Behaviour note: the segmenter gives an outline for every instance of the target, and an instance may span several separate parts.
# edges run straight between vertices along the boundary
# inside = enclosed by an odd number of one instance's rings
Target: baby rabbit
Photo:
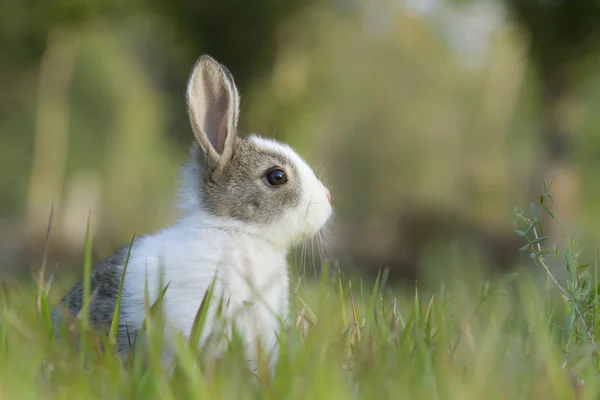
[[[242,138],[235,135],[238,118],[239,95],[230,72],[211,57],[204,55],[199,58],[189,78],[187,89],[188,114],[195,137],[189,163],[182,171],[180,206],[183,214],[174,225],[151,235],[141,237],[133,245],[123,286],[117,347],[125,355],[143,325],[146,280],[151,304],[155,301],[161,289],[159,281],[169,285],[163,298],[166,332],[177,332],[188,337],[203,297],[215,278],[213,300],[223,299],[223,316],[232,322],[218,329],[230,336],[232,327],[243,337],[249,359],[255,358],[256,341],[260,340],[263,349],[276,354],[278,329],[287,318],[289,276],[286,256],[291,247],[320,230],[332,213],[330,194],[306,163],[287,145],[255,136]],[[112,320],[122,271],[128,249],[127,245],[92,270],[91,288],[96,294],[90,307],[90,324],[96,328],[107,332]],[[76,316],[83,304],[83,285],[81,281],[62,300],[62,305]],[[200,342],[204,343],[208,334],[215,326],[216,301],[212,301]],[[53,314],[55,325],[61,315],[56,309]]]

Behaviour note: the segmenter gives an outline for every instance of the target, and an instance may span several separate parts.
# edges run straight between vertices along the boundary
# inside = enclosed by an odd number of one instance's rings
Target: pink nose
[[[331,203],[332,199],[331,201],[331,196],[329,190],[326,189],[326,196],[328,200],[329,203]]]

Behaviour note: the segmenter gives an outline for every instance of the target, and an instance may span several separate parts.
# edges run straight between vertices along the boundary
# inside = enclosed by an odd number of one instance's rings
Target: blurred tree
[[[566,220],[572,219],[572,208],[577,202],[578,183],[575,173],[570,167],[573,148],[573,124],[569,116],[573,93],[577,85],[581,83],[586,74],[586,69],[593,65],[590,61],[597,54],[600,43],[600,5],[599,1],[583,0],[579,1],[563,0],[503,0],[514,19],[523,29],[529,40],[529,54],[531,62],[537,73],[540,85],[541,126],[540,137],[541,150],[538,173],[534,173],[532,186],[533,196],[538,195],[540,175],[545,174],[557,168],[567,173],[557,180],[555,190],[559,199],[557,215]],[[551,230],[556,231],[556,227],[551,226]]]
[[[240,86],[244,86],[252,76],[272,64],[276,56],[274,32],[281,23],[301,6],[307,4],[309,0],[266,0],[250,2],[242,0],[204,1],[180,0],[178,1],[150,1],[158,14],[162,16],[165,22],[175,27],[179,41],[189,44],[192,60],[196,59],[199,53],[208,53],[228,66]]]
[[[42,249],[35,241],[44,235],[50,204],[66,206],[88,192],[98,194],[105,206],[99,220],[111,229],[107,236],[120,236],[117,228],[127,231],[128,238],[133,220],[142,217],[142,209],[133,214],[126,204],[140,204],[140,195],[146,204],[159,208],[156,193],[161,191],[159,186],[174,180],[170,174],[173,157],[159,140],[168,133],[180,138],[180,150],[187,146],[191,138],[184,105],[184,88],[191,66],[200,54],[209,53],[229,67],[242,91],[257,75],[267,74],[275,61],[277,28],[307,0],[220,1],[84,0],[15,1],[0,0],[0,94],[0,170],[12,172],[0,174],[0,186],[10,188],[0,193],[0,217],[20,227],[20,219],[27,215],[33,248]],[[165,169],[155,160],[151,163],[161,175],[157,187],[147,188],[138,179],[134,190],[122,170],[136,176],[152,171],[145,165],[159,155],[165,160]],[[78,155],[86,150],[86,146],[98,150],[81,161]],[[85,179],[78,175],[83,170],[94,170]],[[118,200],[125,193],[130,193],[126,202]],[[108,221],[116,221],[114,227]]]
[[[265,0],[249,2],[240,0],[206,1],[181,0],[177,1],[127,0],[122,1],[76,0],[22,1],[0,0],[0,74],[0,86],[4,92],[16,91],[15,85],[32,80],[13,79],[19,75],[31,74],[31,69],[38,66],[46,47],[48,38],[54,28],[76,30],[100,22],[116,26],[125,21],[143,21],[162,26],[162,31],[157,35],[170,36],[166,39],[158,37],[156,41],[166,42],[172,52],[174,48],[185,48],[177,61],[166,61],[162,58],[157,59],[154,51],[146,67],[156,70],[160,81],[173,93],[181,94],[191,65],[201,53],[209,53],[228,66],[236,78],[237,85],[243,90],[252,78],[269,72],[276,58],[276,30],[290,16],[312,0]],[[1,97],[0,102],[0,116],[7,110],[7,97]],[[143,56],[143,43],[136,50]],[[158,46],[150,46],[153,51]]]
[[[236,84],[244,96],[248,84],[256,78],[266,76],[271,72],[280,49],[277,40],[277,30],[293,15],[313,0],[264,0],[252,2],[241,0],[203,1],[184,0],[172,1],[158,1],[148,0],[152,10],[160,19],[168,31],[173,33],[171,40],[183,45],[186,51],[182,53],[176,63],[167,63],[170,74],[157,74],[168,92],[181,96],[192,64],[202,52],[209,54],[222,63],[226,65],[236,79]],[[190,139],[184,107],[171,110],[173,117],[170,132],[176,132],[179,139],[187,144]]]

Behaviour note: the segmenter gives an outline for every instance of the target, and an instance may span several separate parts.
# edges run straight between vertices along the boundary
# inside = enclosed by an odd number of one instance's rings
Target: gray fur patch
[[[91,275],[91,293],[97,292],[91,303],[89,318],[90,324],[93,328],[108,335],[115,309],[123,266],[125,262],[129,246],[129,244],[118,249],[115,253],[93,269]],[[76,316],[83,307],[83,279],[81,279],[61,301],[61,305],[67,309],[71,315]],[[135,332],[129,332],[130,339],[129,340],[127,329],[124,324],[120,323],[118,337],[118,348],[121,353],[126,353],[129,349],[129,342],[133,343]],[[58,308],[53,311],[52,318],[54,327],[56,332],[62,317]]]
[[[249,139],[234,137],[231,156],[211,168],[201,151],[197,153],[196,160],[198,164],[202,205],[204,209],[217,216],[232,218],[246,222],[266,224],[276,221],[285,211],[298,205],[301,198],[302,191],[297,170],[292,161],[286,158],[284,154],[273,152],[260,148]],[[266,172],[276,167],[285,170],[289,182],[280,186],[268,186],[264,180]]]

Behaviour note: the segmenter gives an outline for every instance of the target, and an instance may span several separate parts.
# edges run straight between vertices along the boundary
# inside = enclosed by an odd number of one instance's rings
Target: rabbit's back
[[[89,318],[90,324],[93,328],[106,333],[109,331],[113,318],[119,290],[119,285],[123,269],[129,246],[125,245],[117,250],[114,254],[92,269],[90,283],[92,297],[89,308]],[[59,307],[54,309],[52,315],[52,321],[56,331],[58,331],[59,325],[63,320],[60,307],[64,308],[73,316],[77,316],[83,307],[84,301],[84,296],[83,279],[80,279],[67,295],[64,296]],[[122,351],[128,347],[128,343],[125,333],[125,329],[119,328],[119,350]]]

